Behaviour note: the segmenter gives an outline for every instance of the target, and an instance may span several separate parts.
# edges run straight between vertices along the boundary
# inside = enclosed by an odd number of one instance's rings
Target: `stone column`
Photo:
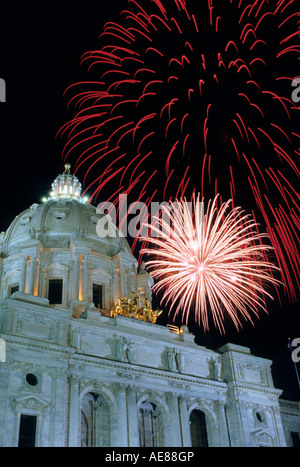
[[[121,447],[128,447],[128,437],[127,418],[126,395],[126,389],[123,385],[119,384],[117,389],[118,393],[118,421],[119,425],[118,434],[119,437],[118,442],[118,446]]]
[[[92,406],[93,427],[93,432],[92,447],[101,447],[100,438],[100,432],[101,434],[100,427],[100,409],[99,405],[96,401]]]
[[[36,266],[36,257],[35,255],[31,255],[30,263],[29,278],[28,294],[33,295],[34,291],[35,276]]]
[[[218,401],[214,401],[214,409],[218,419],[219,442],[218,445],[220,447],[226,447],[230,446],[230,443],[228,430],[225,411],[225,401],[217,400]]]
[[[40,292],[40,257],[37,257],[36,262],[35,280],[34,289],[34,295],[39,296]]]
[[[177,447],[181,447],[181,440],[180,423],[179,412],[178,399],[176,395],[172,393],[167,393],[166,397],[167,403],[169,407],[171,415],[172,435],[173,441],[172,446]]]
[[[69,447],[79,447],[79,436],[80,418],[79,395],[79,379],[75,376],[71,376],[69,379],[70,388],[69,389],[70,393],[69,416]]]
[[[20,278],[19,291],[24,293],[25,292],[26,274],[27,268],[27,264],[26,257],[22,257],[21,262],[21,271]]]
[[[191,438],[190,425],[186,401],[183,395],[179,395],[179,408],[180,424],[181,428],[182,446],[185,447],[191,447]]]
[[[89,256],[90,255],[86,254],[84,256],[84,263],[83,282],[83,300],[88,300],[89,298]]]
[[[132,271],[130,267],[127,270],[127,294],[128,298],[130,298],[132,293],[133,288],[132,285],[133,284],[132,277]]]
[[[127,295],[127,289],[126,278],[126,274],[124,269],[121,265],[120,271],[121,287],[121,297],[126,297]]]
[[[79,298],[79,282],[80,262],[80,256],[77,254],[76,253],[74,257],[73,274],[73,298],[74,300],[78,300]]]
[[[118,298],[121,297],[121,283],[120,274],[120,270],[119,268],[115,268],[114,275],[114,302],[117,303]]]
[[[128,447],[139,447],[139,435],[138,414],[136,396],[136,388],[133,386],[128,386],[127,391],[127,402],[128,424]]]

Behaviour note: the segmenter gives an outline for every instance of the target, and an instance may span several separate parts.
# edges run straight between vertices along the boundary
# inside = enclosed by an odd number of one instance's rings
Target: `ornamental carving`
[[[29,409],[44,414],[50,405],[51,404],[44,400],[39,397],[31,395],[27,396],[18,398],[11,398],[10,403],[11,401],[11,405],[15,407],[18,411],[27,410]]]
[[[27,215],[24,215],[20,220],[20,225],[22,225],[22,226],[27,224],[31,221],[31,217]]]
[[[125,363],[135,363],[136,359],[136,345],[134,342],[128,341],[123,337],[121,337],[117,339],[116,344],[116,356],[117,360],[118,360]]]

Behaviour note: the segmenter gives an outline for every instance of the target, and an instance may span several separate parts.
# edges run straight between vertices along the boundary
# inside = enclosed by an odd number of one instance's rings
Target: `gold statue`
[[[65,164],[64,165],[65,169],[64,174],[70,174],[71,164],[67,163]]]
[[[148,298],[145,298],[145,305],[138,309],[138,302],[139,298],[137,294],[133,291],[132,297],[128,299],[127,297],[123,298],[119,297],[116,305],[112,308],[111,313],[111,317],[115,318],[118,315],[137,319],[143,321],[147,322],[156,323],[157,318],[162,314],[163,310],[152,310],[150,302]]]
[[[131,299],[128,300],[128,304],[129,308],[130,317],[134,317],[138,309],[138,296],[134,293],[133,292]]]
[[[113,308],[111,311],[111,317],[115,317],[118,315],[127,316],[125,317],[130,317],[131,314],[130,309],[130,305],[128,300],[127,297],[123,298],[119,297],[117,303]]]
[[[152,323],[156,323],[157,318],[162,314],[163,310],[155,309],[157,310],[152,310],[151,313],[149,320]]]

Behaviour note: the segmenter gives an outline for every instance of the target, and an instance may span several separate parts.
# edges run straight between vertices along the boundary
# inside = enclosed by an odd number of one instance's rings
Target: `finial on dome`
[[[71,164],[67,163],[65,164],[64,165],[65,169],[64,174],[70,174]]]

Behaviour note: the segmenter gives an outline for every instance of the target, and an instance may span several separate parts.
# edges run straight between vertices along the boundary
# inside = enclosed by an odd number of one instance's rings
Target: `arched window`
[[[109,406],[103,397],[96,393],[91,392],[84,395],[81,404],[81,447],[110,447],[110,419]]]
[[[192,447],[208,447],[208,443],[206,423],[206,417],[204,412],[200,410],[196,409],[191,412],[190,419],[190,423],[191,437]]]
[[[81,447],[93,447],[94,431],[94,412],[95,398],[92,393],[87,393],[83,398],[81,404]]]
[[[81,447],[89,447],[89,423],[88,418],[84,411],[82,409],[81,412]]]
[[[140,447],[159,447],[164,446],[164,433],[162,419],[162,415],[160,410],[158,406],[154,403],[149,401],[144,401],[141,405],[139,409],[139,427]]]
[[[110,411],[109,406],[105,399],[100,395],[98,396],[95,406],[95,429],[96,427],[95,436],[95,447],[110,447],[110,432],[111,428]]]

